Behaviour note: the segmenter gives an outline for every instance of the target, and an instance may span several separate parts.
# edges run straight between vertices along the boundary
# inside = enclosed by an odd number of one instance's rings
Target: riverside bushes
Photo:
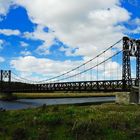
[[[42,105],[44,106],[34,109],[29,109],[14,111],[10,111],[0,112],[0,140],[58,140],[114,140],[140,140],[140,105],[125,105],[105,104],[102,105],[78,106],[69,105],[53,106],[48,106]]]

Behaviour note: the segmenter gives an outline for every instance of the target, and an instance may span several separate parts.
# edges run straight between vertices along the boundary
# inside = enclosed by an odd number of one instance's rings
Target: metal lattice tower
[[[129,88],[132,84],[131,69],[130,57],[136,57],[136,80],[135,85],[138,85],[138,82],[140,78],[140,40],[131,39],[127,37],[124,37],[123,40],[123,53],[122,68],[123,66],[122,71],[122,75],[123,85],[123,89],[125,89]]]
[[[137,83],[140,79],[140,40],[137,40],[136,42],[137,46],[137,50],[136,59],[136,77]],[[138,86],[138,83],[137,84]]]
[[[11,76],[11,70],[0,70],[0,84],[1,82],[0,87],[0,91],[3,92],[8,92],[6,93],[10,92]]]
[[[125,89],[126,89],[126,85],[131,85],[130,80],[131,82],[131,69],[130,62],[129,47],[129,38],[125,37],[123,39],[123,55],[122,66],[123,64],[122,73],[123,87]]]
[[[2,83],[5,79],[7,79],[8,82],[11,82],[11,70],[1,70],[0,73],[0,78]]]

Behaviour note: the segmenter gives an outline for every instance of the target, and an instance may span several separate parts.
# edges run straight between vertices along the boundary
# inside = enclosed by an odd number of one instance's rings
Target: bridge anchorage
[[[1,92],[9,93],[14,92],[46,92],[63,91],[67,92],[72,91],[84,92],[84,91],[88,92],[97,91],[130,91],[132,86],[137,86],[139,85],[140,75],[140,40],[133,39],[126,37],[122,37],[124,38],[120,40],[116,42],[116,43],[104,50],[99,54],[93,58],[86,62],[72,69],[57,76],[43,80],[44,81],[32,81],[22,77],[10,71],[1,70],[0,78],[1,76],[0,88]],[[135,78],[132,78],[132,68],[134,67],[131,63],[131,57],[134,57],[136,60],[136,69],[135,67],[136,72],[133,72],[133,76],[135,73]],[[120,44],[122,41],[122,46],[120,50]],[[115,67],[113,70],[113,66]],[[4,80],[7,79],[7,81]]]

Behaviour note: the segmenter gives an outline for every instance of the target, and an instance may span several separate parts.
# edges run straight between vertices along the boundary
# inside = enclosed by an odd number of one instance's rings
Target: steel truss
[[[15,83],[11,83],[12,85],[12,92],[44,92],[64,91],[66,92],[70,91],[74,92],[75,91],[81,92],[86,91],[92,92],[93,91],[104,91],[104,92],[108,91],[130,91],[131,88],[129,86],[124,90],[123,87],[123,80],[113,80],[109,81],[90,81],[72,82],[68,82],[56,83],[38,84],[31,84]],[[130,82],[135,85],[135,79]]]

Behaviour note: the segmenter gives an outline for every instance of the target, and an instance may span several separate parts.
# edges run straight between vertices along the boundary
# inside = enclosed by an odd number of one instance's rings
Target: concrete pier
[[[140,104],[140,98],[139,87],[133,86],[131,90],[131,92],[124,92],[116,93],[116,103],[123,104],[128,104],[132,103],[136,104]]]

